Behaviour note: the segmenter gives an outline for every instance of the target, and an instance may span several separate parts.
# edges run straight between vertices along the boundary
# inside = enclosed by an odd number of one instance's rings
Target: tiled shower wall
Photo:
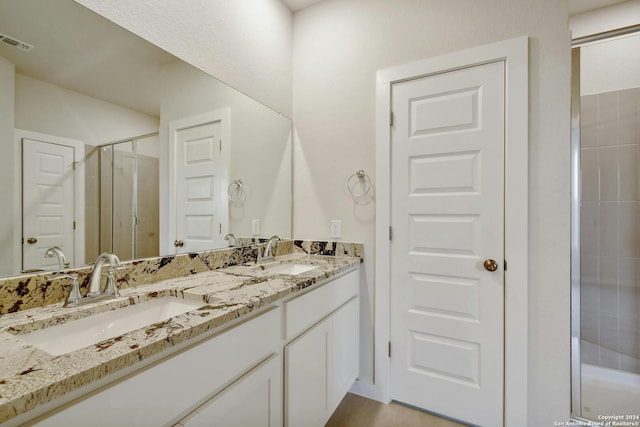
[[[640,373],[640,114],[640,89],[636,88],[581,97],[581,176],[582,180],[581,217],[581,314],[582,361],[604,367]]]

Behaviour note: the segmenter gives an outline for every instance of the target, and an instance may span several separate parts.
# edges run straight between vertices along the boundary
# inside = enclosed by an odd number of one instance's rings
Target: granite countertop
[[[122,290],[120,297],[75,308],[63,308],[61,303],[0,316],[0,423],[137,363],[176,345],[187,341],[280,299],[347,270],[354,269],[361,261],[359,257],[294,254],[279,256],[274,262],[294,262],[300,264],[311,264],[319,268],[298,275],[272,274],[262,266],[250,265],[239,265]],[[204,302],[204,306],[172,318],[63,355],[53,356],[21,340],[21,334],[164,296],[169,296]]]

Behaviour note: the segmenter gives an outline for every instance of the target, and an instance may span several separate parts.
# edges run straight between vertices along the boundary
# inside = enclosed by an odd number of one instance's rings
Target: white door
[[[224,128],[227,124],[221,115],[211,113],[170,122],[170,152],[173,158],[172,178],[174,201],[175,205],[170,207],[169,227],[171,232],[176,232],[172,243],[176,249],[176,253],[204,250],[226,246],[224,238],[228,231],[228,203],[227,192],[228,172],[227,133]]]
[[[23,259],[22,270],[41,269],[58,269],[58,258],[43,258],[47,248],[58,246],[62,249],[71,265],[74,265],[74,148],[72,147],[22,138],[23,161],[22,170],[23,194]]]
[[[391,390],[393,399],[481,426],[503,425],[504,236],[504,62],[497,62],[398,83],[392,86],[392,110],[395,118],[391,133],[392,220],[393,234],[391,245],[391,346]]]

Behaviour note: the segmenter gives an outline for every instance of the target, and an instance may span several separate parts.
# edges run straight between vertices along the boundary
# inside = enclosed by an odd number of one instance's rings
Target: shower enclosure
[[[158,134],[152,134],[104,145],[99,148],[99,252],[108,252],[117,254],[122,260],[155,256],[159,256],[159,167]]]
[[[621,415],[623,420],[640,423],[640,87],[640,57],[640,34],[611,34],[584,41],[573,49],[572,146],[572,412],[575,417],[600,422],[607,416]]]

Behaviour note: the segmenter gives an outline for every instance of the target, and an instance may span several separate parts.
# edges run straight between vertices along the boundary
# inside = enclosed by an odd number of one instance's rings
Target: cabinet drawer
[[[119,425],[154,426],[173,424],[235,379],[277,351],[280,339],[281,312],[277,307],[253,319],[248,321],[138,372],[83,399],[78,400],[61,410],[34,424],[38,426],[89,425],[94,427]]]
[[[359,271],[355,270],[329,283],[298,297],[288,301],[283,304],[285,316],[285,329],[284,334],[286,341],[298,335],[338,308],[350,299],[357,295],[359,290]]]

